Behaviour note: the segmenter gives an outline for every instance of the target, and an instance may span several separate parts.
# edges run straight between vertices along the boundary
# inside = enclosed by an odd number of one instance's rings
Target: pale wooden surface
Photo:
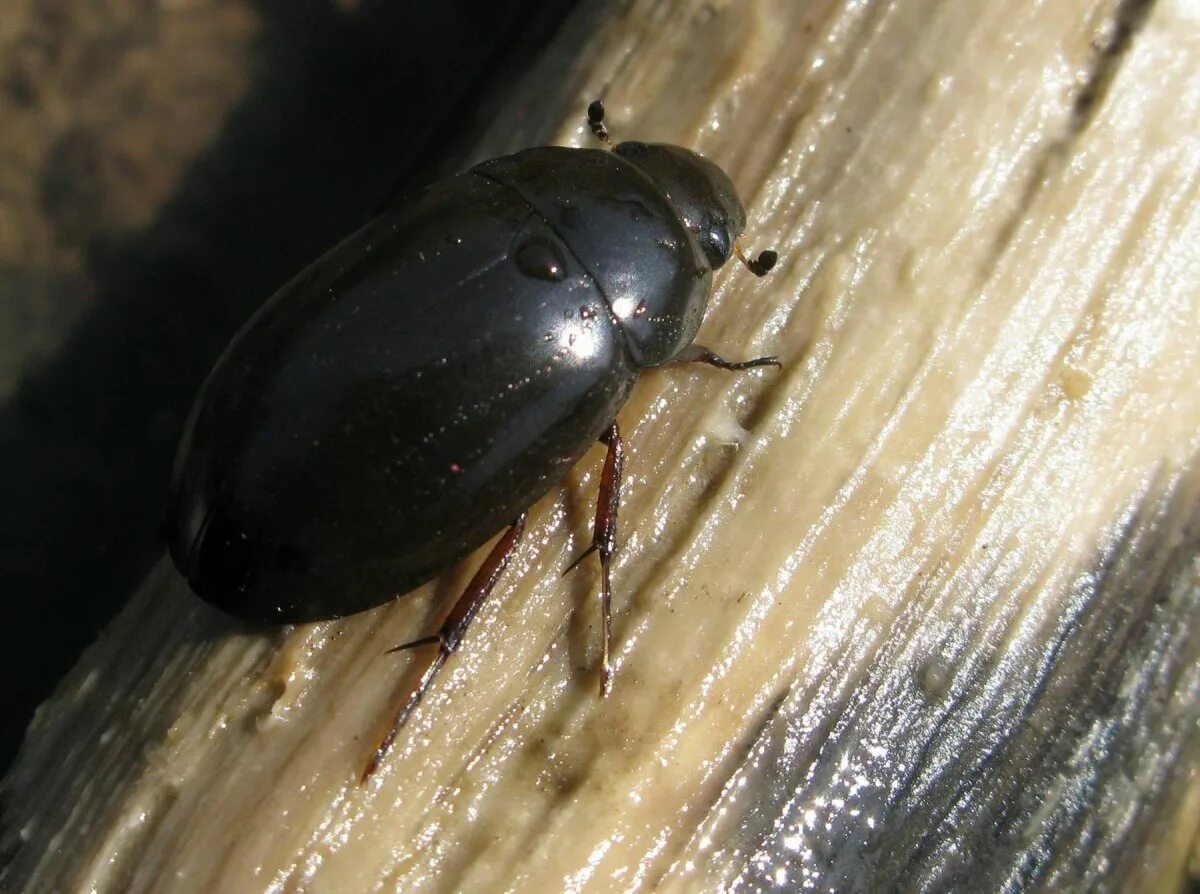
[[[536,508],[519,559],[377,777],[362,790],[354,782],[375,726],[403,681],[404,658],[382,652],[428,629],[471,565],[395,604],[348,620],[262,635],[202,607],[165,561],[41,713],[5,788],[4,891],[700,890],[767,887],[1168,889],[1181,882],[1200,816],[1200,585],[1195,557],[1200,535],[1200,212],[1196,203],[1200,156],[1200,9],[1194,2],[779,2],[643,3],[582,9],[479,147],[481,157],[539,142],[582,143],[585,101],[603,94],[615,136],[675,141],[707,153],[730,171],[750,209],[748,246],[778,248],[781,268],[762,282],[733,267],[721,275],[701,340],[730,356],[777,352],[785,368],[736,377],[704,368],[650,373],[620,419],[631,449],[615,580],[616,687],[612,699],[596,701],[595,573],[561,579],[560,570],[587,535],[599,452]]]

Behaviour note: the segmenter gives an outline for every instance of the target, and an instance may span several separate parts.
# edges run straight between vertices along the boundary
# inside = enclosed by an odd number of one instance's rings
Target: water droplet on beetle
[[[519,270],[528,277],[555,282],[566,279],[566,262],[559,247],[549,240],[541,237],[535,237],[526,241],[517,248],[514,254],[514,259]]]

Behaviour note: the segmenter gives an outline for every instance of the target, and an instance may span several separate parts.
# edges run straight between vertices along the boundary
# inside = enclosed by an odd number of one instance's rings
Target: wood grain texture
[[[0,888],[6,891],[399,891],[1044,889],[1167,890],[1182,883],[1200,819],[1200,391],[1200,75],[1200,7],[1188,0],[1080,1],[642,3],[581,9],[479,144],[480,158],[539,142],[585,143],[585,100],[603,95],[614,136],[677,141],[720,161],[750,207],[749,248],[777,247],[782,264],[762,282],[733,267],[722,273],[700,340],[729,356],[778,353],[785,368],[742,375],[671,367],[646,376],[620,420],[630,450],[615,579],[616,687],[607,702],[596,700],[596,577],[559,574],[587,536],[600,451],[536,507],[514,566],[376,777],[360,789],[356,775],[404,678],[406,659],[383,651],[430,630],[473,563],[389,606],[339,622],[271,632],[239,626],[198,603],[164,560],[40,714],[7,780]]]

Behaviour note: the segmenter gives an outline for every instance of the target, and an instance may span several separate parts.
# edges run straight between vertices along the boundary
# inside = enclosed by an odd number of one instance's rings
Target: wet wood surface
[[[745,4],[645,2],[581,7],[520,85],[476,149],[481,158],[539,143],[586,144],[585,103],[603,96],[614,137],[679,142],[718,160],[738,184],[749,211],[747,247],[778,249],[780,268],[762,281],[731,265],[720,276],[700,340],[727,356],[778,353],[784,368],[740,375],[680,366],[648,373],[620,419],[629,450],[615,579],[615,691],[597,700],[596,571],[560,575],[588,535],[600,450],[534,508],[522,550],[461,647],[372,780],[359,787],[357,774],[405,680],[408,658],[384,650],[427,632],[474,569],[472,562],[393,604],[343,621],[270,631],[239,625],[199,603],[165,559],[39,714],[4,788],[3,891],[667,890],[1171,890],[1185,883],[1200,821],[1200,469],[1200,204],[1199,13],[1189,2],[760,2]]]

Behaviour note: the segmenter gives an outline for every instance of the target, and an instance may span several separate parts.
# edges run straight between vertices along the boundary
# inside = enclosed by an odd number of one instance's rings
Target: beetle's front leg
[[[472,620],[485,600],[495,587],[518,545],[526,524],[528,512],[524,512],[495,544],[462,594],[451,609],[437,633],[388,649],[389,653],[437,644],[437,651],[429,656],[403,700],[399,702],[385,734],[372,754],[360,777],[360,783],[365,782],[376,770],[391,746],[397,734],[414,710],[449,656],[456,650]]]
[[[606,697],[611,690],[610,646],[611,634],[611,558],[617,547],[617,521],[624,454],[624,448],[617,423],[615,419],[601,437],[601,441],[607,444],[608,449],[600,481],[598,500],[591,545],[563,572],[568,573],[594,552],[599,554],[602,573],[601,608],[602,613],[600,697]]]
[[[681,352],[672,362],[680,363],[689,362],[701,362],[724,370],[743,370],[767,366],[782,367],[776,356],[766,356],[738,362],[733,362],[725,360],[709,349],[699,345],[693,344]]]

